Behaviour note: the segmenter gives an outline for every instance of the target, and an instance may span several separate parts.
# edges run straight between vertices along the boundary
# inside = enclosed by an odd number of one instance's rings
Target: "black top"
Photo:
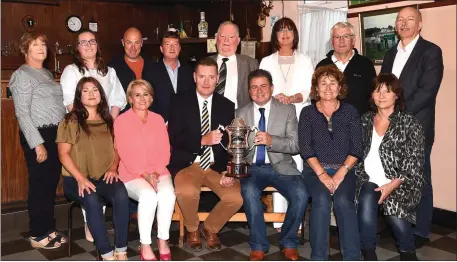
[[[153,111],[159,114],[164,118],[165,122],[167,122],[169,117],[170,106],[170,102],[172,97],[175,93],[172,83],[162,58],[159,61],[153,65],[152,76],[152,84],[154,88],[155,92],[155,99],[151,107]],[[177,94],[179,94],[191,90],[195,90],[195,83],[193,78],[193,74],[194,70],[190,65],[186,63],[180,62],[180,66],[178,69]]]
[[[434,142],[435,124],[435,111],[436,97],[442,81],[444,67],[443,62],[442,51],[440,47],[420,37],[417,42],[402,71],[399,79],[404,90],[405,107],[405,111],[415,116],[419,121],[424,129],[425,139],[425,144],[427,148],[431,148]],[[397,44],[385,54],[382,66],[381,72],[391,73],[397,50]]]
[[[197,95],[195,90],[191,90],[174,96],[173,95],[171,100],[168,127],[168,131],[170,142],[172,149],[170,163],[167,167],[173,177],[181,170],[191,165],[195,160],[197,155],[201,155],[203,151],[201,147],[201,125],[200,110]],[[230,124],[234,117],[235,108],[233,102],[226,98],[214,92],[212,99],[211,116],[210,114],[211,124],[210,130],[215,130],[221,125],[225,127]],[[229,156],[226,150],[219,144],[211,146],[214,156],[214,164],[209,167],[218,173],[226,170]],[[228,135],[224,132],[222,142],[226,147],[228,143]]]
[[[337,110],[333,114],[331,118],[332,126],[332,133],[328,129],[328,122],[326,118],[317,108],[316,103],[303,108],[300,115],[298,131],[300,154],[305,161],[309,158],[316,157],[324,168],[339,168],[344,162],[348,155],[361,159],[363,153],[362,142],[362,131],[360,118],[356,110],[352,105],[342,102]]]
[[[354,106],[355,106],[360,115],[362,115],[370,110],[369,99],[371,94],[370,93],[372,86],[376,77],[376,72],[373,64],[371,60],[364,56],[359,55],[357,49],[353,48],[355,53],[351,60],[349,61],[347,66],[344,71],[345,80],[348,87],[348,93],[346,98],[341,100]],[[328,56],[317,64],[316,69],[321,66],[326,65],[334,64],[331,58],[334,52],[332,49],[327,55]]]
[[[136,76],[134,72],[128,65],[125,60],[124,55],[122,54],[112,58],[108,65],[109,66],[114,68],[119,79],[125,92],[127,91],[128,86],[131,81],[136,80]],[[148,56],[141,55],[144,61],[144,65],[142,73],[142,78],[152,84],[152,80],[153,66],[154,62],[150,59],[145,58]],[[126,112],[131,106],[127,103],[126,107],[120,113]],[[150,106],[149,110],[152,110],[152,106]]]

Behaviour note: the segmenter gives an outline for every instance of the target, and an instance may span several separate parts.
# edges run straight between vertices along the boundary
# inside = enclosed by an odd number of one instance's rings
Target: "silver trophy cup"
[[[231,177],[240,178],[249,176],[248,171],[248,163],[244,158],[252,149],[255,145],[254,144],[250,147],[248,144],[248,138],[251,132],[258,131],[257,127],[251,127],[247,126],[242,118],[235,118],[228,127],[224,127],[220,125],[219,128],[228,133],[229,138],[229,142],[227,148],[221,144],[224,149],[228,151],[232,155],[232,159],[228,163],[227,168],[227,172],[226,176]]]

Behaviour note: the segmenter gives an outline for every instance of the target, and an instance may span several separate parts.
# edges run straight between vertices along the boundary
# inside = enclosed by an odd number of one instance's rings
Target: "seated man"
[[[241,179],[241,189],[247,220],[250,226],[250,238],[249,242],[251,249],[250,260],[262,260],[270,246],[266,236],[266,228],[263,213],[264,213],[260,199],[263,190],[268,186],[272,186],[288,200],[289,206],[282,229],[279,242],[287,259],[294,260],[298,259],[297,247],[299,243],[297,232],[307,206],[308,196],[304,181],[301,176],[292,157],[299,151],[297,132],[298,123],[294,105],[286,105],[281,103],[272,96],[273,91],[272,76],[267,70],[258,69],[250,73],[248,78],[249,92],[252,102],[236,110],[236,117],[243,118],[247,126],[256,126],[261,130],[256,133],[253,141],[257,146],[246,158],[249,164],[249,177]]]
[[[228,160],[228,154],[220,143],[228,145],[228,136],[217,129],[219,125],[225,126],[229,125],[234,117],[234,103],[221,95],[214,92],[218,78],[217,62],[210,58],[204,58],[196,63],[194,75],[194,80],[196,84],[196,90],[190,90],[184,93],[179,93],[172,98],[169,116],[168,131],[172,150],[170,162],[168,169],[174,178],[175,192],[184,220],[184,224],[187,230],[187,236],[186,241],[189,247],[197,251],[202,248],[199,227],[199,220],[197,214],[200,196],[201,186],[207,186],[221,199],[209,215],[201,228],[201,232],[206,239],[207,248],[219,250],[221,246],[217,234],[225,224],[242,206],[242,200],[239,181],[221,174],[226,168]]]

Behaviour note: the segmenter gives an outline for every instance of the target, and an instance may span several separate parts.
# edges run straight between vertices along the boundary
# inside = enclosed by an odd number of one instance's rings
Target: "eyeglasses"
[[[97,43],[96,39],[92,39],[90,40],[82,40],[78,42],[78,45],[85,46],[94,45],[98,44]]]
[[[347,35],[337,36],[336,36],[331,37],[335,40],[342,40],[340,39],[348,40],[352,38],[354,36],[351,34],[345,34]]]

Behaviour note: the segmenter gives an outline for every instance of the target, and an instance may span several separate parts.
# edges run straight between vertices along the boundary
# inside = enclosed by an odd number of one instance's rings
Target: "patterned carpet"
[[[95,246],[84,239],[84,229],[80,220],[73,231],[72,256],[67,258],[67,243],[57,250],[35,250],[29,244],[26,230],[20,230],[14,229],[14,218],[10,221],[13,225],[9,227],[4,221],[7,215],[2,215],[1,260],[95,260],[96,255]],[[219,234],[222,245],[222,250],[213,252],[205,248],[199,252],[194,252],[185,246],[182,248],[178,248],[179,228],[177,223],[173,223],[171,231],[170,244],[173,260],[210,260],[214,261],[229,260],[249,260],[250,248],[248,244],[249,230],[245,223],[228,223]],[[431,237],[431,243],[416,251],[420,260],[457,260],[457,248],[456,231],[438,226],[433,226]],[[379,260],[399,260],[399,255],[393,238],[378,239],[377,253]],[[265,260],[286,260],[278,246],[279,234],[270,223],[267,228],[268,239],[271,245],[269,253],[265,255]],[[136,223],[132,222],[129,231],[128,255],[130,260],[139,260],[137,248],[139,244],[139,237]],[[330,254],[329,260],[342,260],[337,236],[331,229],[331,234],[329,246]],[[299,248],[300,260],[309,260],[311,251],[309,240],[308,224],[305,229],[305,241]],[[67,233],[65,220],[57,226],[61,232]],[[152,246],[156,247],[156,232],[153,232]],[[112,228],[112,223],[108,222],[108,228]],[[112,230],[109,238],[113,241]],[[107,213],[107,221],[112,221],[111,220]],[[155,247],[157,257],[159,252]]]

